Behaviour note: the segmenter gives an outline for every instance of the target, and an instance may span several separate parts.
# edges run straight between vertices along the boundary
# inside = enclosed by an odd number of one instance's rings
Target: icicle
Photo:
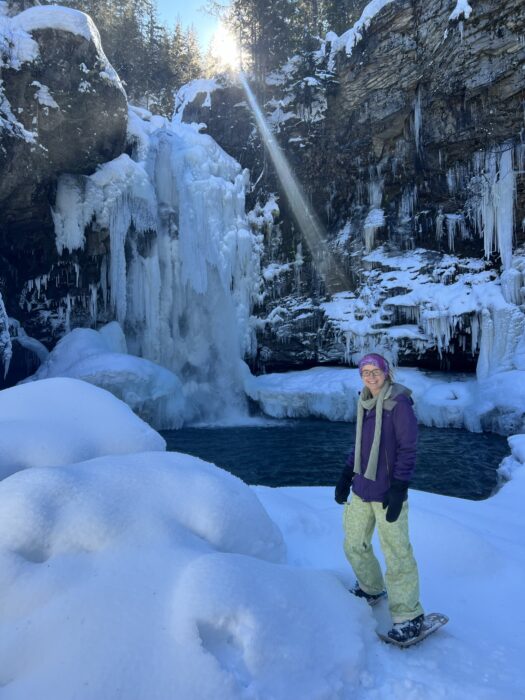
[[[456,191],[456,184],[455,173],[453,169],[449,169],[447,172],[447,184],[449,193],[452,194]]]
[[[294,264],[294,277],[295,287],[296,293],[300,294],[301,286],[301,274],[302,268],[304,264],[304,259],[302,249],[302,244],[300,241],[297,245]]]
[[[374,177],[374,172],[375,168],[371,168],[370,177],[368,184],[368,201],[371,209],[381,209],[384,185],[384,178],[378,177]]]
[[[89,308],[91,320],[91,325],[96,328],[97,318],[97,306],[98,288],[97,284],[90,283],[89,286],[90,297],[89,298]]]
[[[525,174],[525,144],[521,143],[515,146],[514,155],[515,160],[518,174]]]
[[[502,294],[505,300],[509,303],[517,305],[521,304],[521,274],[516,268],[511,268],[502,272],[500,279]]]
[[[443,236],[443,229],[445,218],[444,214],[443,214],[441,208],[436,216],[435,225],[435,230],[436,240],[440,241]]]
[[[65,316],[64,325],[65,333],[69,333],[71,330],[71,326],[70,322],[72,306],[71,302],[71,298],[68,292],[65,301],[66,301]]]
[[[106,311],[108,298],[108,278],[107,261],[107,257],[108,256],[104,255],[101,262],[100,277],[100,285],[102,292],[102,298],[104,306],[104,311]]]
[[[366,252],[370,252],[373,248],[375,244],[375,236],[378,229],[382,228],[385,224],[384,212],[381,208],[384,184],[384,178],[380,176],[376,167],[372,166],[369,169],[368,194],[369,211],[365,220],[363,229],[365,249]]]
[[[372,209],[368,214],[364,223],[364,240],[366,252],[370,252],[373,248],[375,243],[375,237],[376,231],[385,225],[384,211],[381,209]]]
[[[421,139],[422,116],[421,107],[421,90],[420,86],[418,86],[415,97],[414,108],[414,133],[416,149],[417,153],[421,153],[422,148]]]
[[[474,354],[476,353],[479,347],[480,333],[480,316],[477,312],[471,316],[471,353]]]
[[[438,352],[441,357],[443,350],[448,349],[455,330],[458,323],[458,317],[451,315],[445,315],[440,311],[426,309],[421,312],[421,324],[425,334],[435,339]]]
[[[85,229],[88,223],[83,190],[83,178],[78,176],[65,174],[61,176],[58,181],[55,205],[51,211],[55,229],[57,251],[61,256],[64,250],[72,251],[83,248],[85,240]]]
[[[462,214],[445,214],[449,251],[454,252],[455,239],[459,236],[463,240],[468,237],[468,232],[465,223],[464,218]]]
[[[412,218],[414,213],[417,200],[417,186],[411,187],[406,187],[403,192],[398,216],[401,224],[408,223]]]

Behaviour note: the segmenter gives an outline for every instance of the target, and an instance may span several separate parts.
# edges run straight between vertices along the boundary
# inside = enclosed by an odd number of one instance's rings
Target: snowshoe
[[[439,613],[432,613],[424,616],[421,625],[417,624],[419,628],[419,633],[415,636],[410,637],[404,641],[397,640],[389,634],[394,628],[387,634],[377,631],[379,638],[383,641],[389,644],[395,645],[401,648],[406,648],[414,645],[420,642],[434,632],[447,623],[449,619],[446,615]],[[404,625],[407,623],[400,623]],[[409,622],[415,622],[413,620]]]

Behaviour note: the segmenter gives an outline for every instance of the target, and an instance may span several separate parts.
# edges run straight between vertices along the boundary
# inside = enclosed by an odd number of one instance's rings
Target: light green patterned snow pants
[[[408,501],[404,503],[398,520],[393,523],[386,522],[386,512],[380,502],[365,502],[353,492],[350,502],[345,504],[343,520],[345,537],[344,550],[357,578],[359,585],[367,594],[378,594],[386,588],[391,615],[394,623],[413,619],[424,612],[419,601],[419,579],[417,566],[409,539],[408,526]],[[371,544],[372,537],[376,524],[380,543],[386,564],[385,580]]]

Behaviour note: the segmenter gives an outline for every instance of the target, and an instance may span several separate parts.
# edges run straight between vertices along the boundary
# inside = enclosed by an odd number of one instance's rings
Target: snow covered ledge
[[[525,431],[525,370],[512,370],[492,374],[489,379],[478,380],[472,375],[448,375],[437,372],[427,372],[413,368],[399,368],[395,373],[396,380],[410,388],[413,393],[416,414],[420,423],[432,427],[466,429],[473,432],[490,431],[506,435]],[[355,421],[358,393],[362,385],[357,369],[330,367],[319,367],[303,371],[250,377],[246,382],[245,389],[248,395],[257,402],[264,413],[275,418],[300,418],[313,417],[336,421]]]

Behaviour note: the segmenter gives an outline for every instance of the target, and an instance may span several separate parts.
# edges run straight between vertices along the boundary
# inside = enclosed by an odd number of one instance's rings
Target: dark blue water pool
[[[274,486],[307,485],[333,485],[338,479],[347,454],[353,445],[355,426],[351,424],[326,422],[318,420],[288,420],[257,426],[225,428],[187,428],[162,433],[167,441],[169,450],[185,452],[215,463],[251,484]],[[420,427],[417,467],[412,486],[422,490],[471,499],[481,499],[489,497],[497,484],[497,466],[509,452],[506,439],[494,434],[477,434],[459,430]]]

